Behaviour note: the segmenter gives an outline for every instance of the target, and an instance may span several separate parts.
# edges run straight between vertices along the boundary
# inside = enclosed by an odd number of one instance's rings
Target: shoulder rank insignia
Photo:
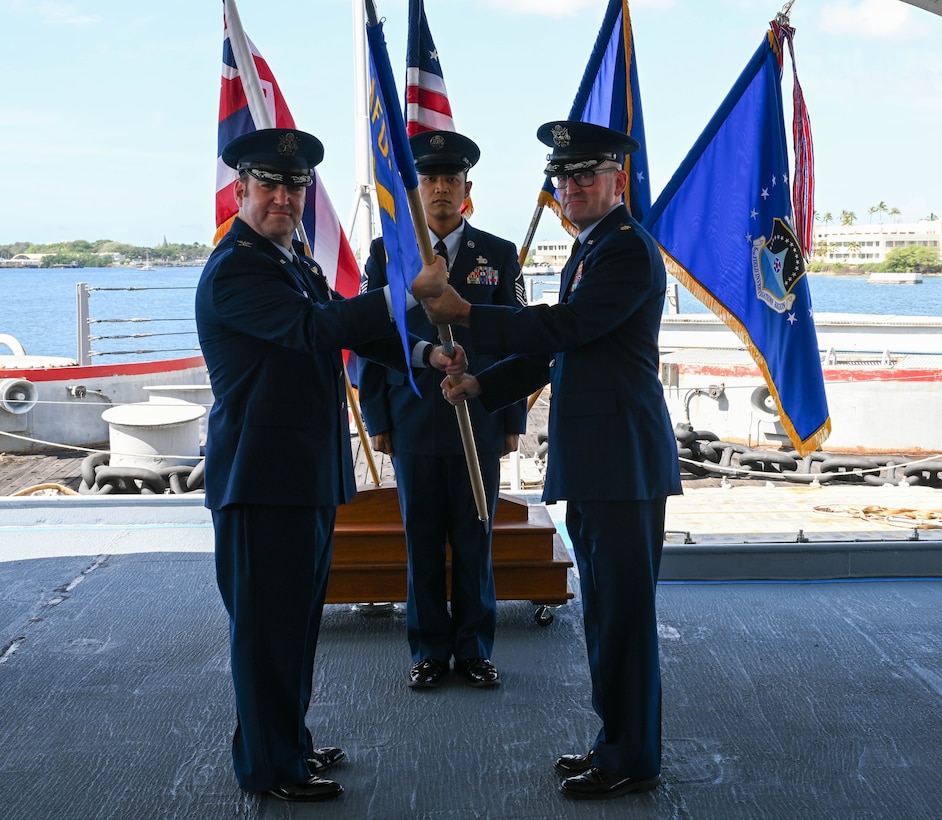
[[[240,247],[250,248],[254,248],[256,243],[252,242],[254,241],[243,239],[236,240],[236,245]]]
[[[624,231],[628,231],[632,230],[632,226],[627,224],[624,224],[620,226],[619,230]]]

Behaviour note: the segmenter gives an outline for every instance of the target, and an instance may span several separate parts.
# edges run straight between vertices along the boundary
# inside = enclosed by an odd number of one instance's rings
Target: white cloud
[[[923,22],[918,18],[926,13],[918,11],[900,0],[840,0],[840,2],[830,3],[821,10],[819,24],[822,30],[841,35],[854,35],[870,39],[891,40],[895,41],[921,39],[928,34]]]
[[[40,19],[42,23],[50,25],[87,25],[99,22],[101,17],[81,13],[78,7],[72,4],[52,3],[41,3],[28,6]]]

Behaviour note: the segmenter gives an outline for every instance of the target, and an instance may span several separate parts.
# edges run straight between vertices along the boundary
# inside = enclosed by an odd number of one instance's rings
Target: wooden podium
[[[333,557],[326,598],[326,604],[405,602],[407,589],[407,551],[396,486],[387,484],[379,487],[362,487],[353,501],[338,508]],[[542,626],[554,620],[549,607],[567,603],[573,596],[569,581],[569,569],[573,566],[568,552],[544,506],[528,506],[524,500],[502,493],[499,498],[493,527],[492,558],[497,600],[529,600],[538,607],[535,618]]]

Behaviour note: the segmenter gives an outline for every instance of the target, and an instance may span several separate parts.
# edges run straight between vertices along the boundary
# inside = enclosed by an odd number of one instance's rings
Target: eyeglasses
[[[593,185],[597,174],[621,171],[621,168],[605,168],[602,169],[578,171],[570,175],[566,174],[557,175],[550,178],[551,182],[556,189],[565,188],[571,180],[579,187],[589,187]]]

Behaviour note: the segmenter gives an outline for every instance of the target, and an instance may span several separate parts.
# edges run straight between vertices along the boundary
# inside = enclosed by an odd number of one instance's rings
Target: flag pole
[[[225,0],[224,8],[230,33],[230,42],[251,116],[257,128],[271,128],[275,126],[271,113],[265,102],[265,98],[255,64],[241,21],[235,0]],[[342,363],[347,401],[355,420],[362,448],[375,484],[379,486],[381,482],[362,420],[359,408],[354,395],[345,362]],[[312,247],[309,241],[303,224],[299,223],[297,230],[300,239],[308,248]]]
[[[468,408],[466,403],[459,403],[455,408],[460,433],[478,516],[487,531],[489,528],[489,516],[485,491]],[[403,179],[420,254],[424,264],[431,264],[435,259],[436,255],[429,236],[427,221],[419,192],[417,186],[409,187]],[[454,349],[453,335],[450,325],[445,324],[436,326],[444,350],[450,355]],[[368,27],[375,27],[379,22],[374,0],[364,0]],[[452,377],[452,383],[460,383],[460,377]],[[409,148],[409,143],[405,139],[405,146]],[[402,128],[403,136],[405,131],[403,124]],[[403,159],[397,156],[397,161]],[[399,119],[401,124],[401,113]]]
[[[538,203],[530,222],[527,232],[520,249],[518,259],[519,264],[522,268],[529,253],[530,248],[540,221],[542,213],[544,207],[542,203]]]

